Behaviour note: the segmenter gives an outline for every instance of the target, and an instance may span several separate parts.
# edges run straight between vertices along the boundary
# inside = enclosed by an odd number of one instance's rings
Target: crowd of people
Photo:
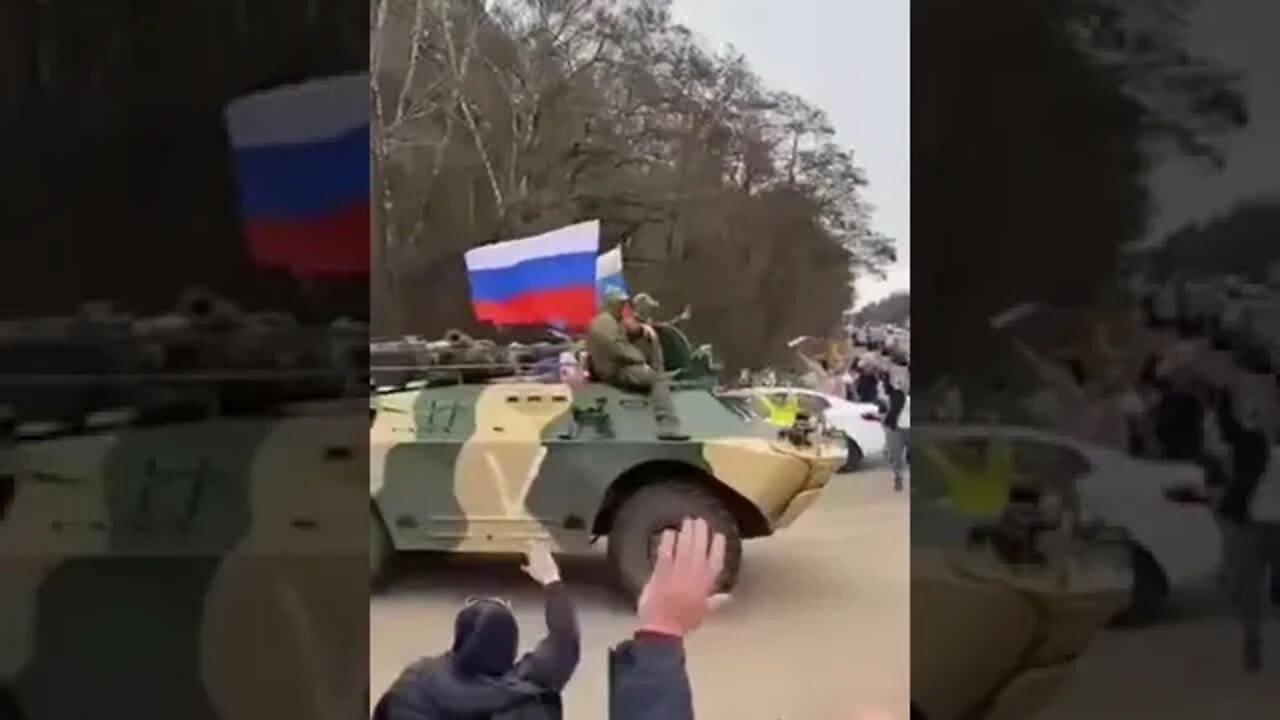
[[[1128,449],[1134,454],[1195,463],[1204,469],[1204,488],[1181,491],[1189,500],[1206,504],[1213,511],[1221,532],[1223,559],[1220,580],[1229,597],[1239,610],[1244,632],[1243,661],[1246,671],[1257,672],[1262,668],[1262,623],[1267,599],[1280,606],[1280,489],[1271,468],[1276,429],[1270,425],[1266,400],[1248,392],[1241,385],[1219,384],[1196,374],[1185,364],[1164,365],[1159,357],[1148,357],[1138,382],[1138,402],[1132,405],[1127,418]]]
[[[908,468],[909,438],[907,428],[907,407],[909,388],[909,374],[907,369],[870,353],[856,355],[844,360],[833,360],[828,357],[812,358],[801,352],[800,356],[809,368],[809,387],[828,395],[843,398],[851,402],[874,404],[880,409],[881,422],[885,431],[885,460],[892,474],[895,491],[902,492]]]
[[[1232,367],[1208,371],[1208,351],[1191,340],[1166,344],[1145,356],[1135,377],[1125,377],[1115,363],[1095,376],[1079,358],[1068,359],[1057,369],[1025,347],[1021,348],[1049,381],[1044,389],[1023,403],[1033,423],[1046,425],[1063,434],[1122,450],[1137,457],[1192,463],[1204,470],[1202,486],[1168,489],[1172,500],[1205,505],[1214,515],[1221,533],[1223,556],[1218,580],[1239,614],[1243,630],[1243,665],[1249,673],[1262,668],[1262,627],[1267,601],[1280,606],[1280,480],[1272,459],[1278,434],[1273,379]]]

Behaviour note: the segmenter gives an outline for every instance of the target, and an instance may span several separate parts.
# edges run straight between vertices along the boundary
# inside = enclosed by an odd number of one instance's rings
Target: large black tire
[[[369,579],[371,590],[377,590],[384,586],[390,574],[390,567],[394,554],[394,550],[388,533],[379,513],[371,503],[369,522],[370,531],[369,552]]]
[[[844,465],[840,468],[838,472],[843,473],[848,473],[856,471],[862,466],[865,456],[863,451],[856,441],[846,435],[845,442],[847,449],[847,459]]]
[[[692,517],[706,519],[712,532],[722,534],[726,539],[725,567],[718,584],[720,592],[729,592],[736,582],[742,555],[742,541],[737,521],[729,510],[716,496],[696,482],[682,481],[668,481],[642,487],[624,500],[614,520],[608,539],[607,554],[621,589],[631,598],[637,598],[651,574],[657,537],[663,530],[678,528],[683,519]]]
[[[1112,620],[1112,627],[1134,628],[1148,626],[1159,617],[1169,593],[1169,582],[1158,562],[1146,549],[1135,543],[1130,543],[1129,551],[1133,573],[1133,579],[1129,605]]]

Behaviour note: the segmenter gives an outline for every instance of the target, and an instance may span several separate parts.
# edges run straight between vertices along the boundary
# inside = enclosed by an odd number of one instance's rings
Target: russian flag
[[[369,75],[365,73],[320,79],[241,97],[228,104],[225,112],[242,221],[253,259],[262,266],[283,268],[302,276],[367,273],[369,268],[370,164],[369,135]]]
[[[599,256],[596,261],[596,272],[597,298],[602,299],[607,289],[615,288],[627,293],[627,288],[623,274],[623,261],[621,244],[613,249]]]
[[[596,310],[596,259],[598,254],[600,225],[598,221],[589,221],[528,238],[492,244],[469,250],[464,257],[469,276],[473,306],[477,318],[499,325],[545,324],[560,327],[582,327],[590,321]]]

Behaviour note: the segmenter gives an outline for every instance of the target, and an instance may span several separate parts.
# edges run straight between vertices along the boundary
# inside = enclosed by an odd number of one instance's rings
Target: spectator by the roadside
[[[815,358],[805,353],[798,344],[793,345],[798,356],[806,368],[804,386],[812,390],[828,395],[841,398],[845,397],[845,392],[842,380],[844,373],[842,368],[837,368],[827,356]]]
[[[518,622],[506,602],[497,598],[470,599],[456,617],[452,650],[439,656],[420,659],[407,667],[377,703],[372,720],[560,720],[563,716],[561,694],[579,663],[580,637],[575,610],[548,548],[537,544],[528,551],[525,572],[544,588],[547,637],[517,662]]]
[[[857,369],[857,376],[854,382],[854,393],[857,401],[865,403],[876,403],[879,398],[878,386],[880,381],[868,364],[864,362]]]
[[[907,440],[906,433],[901,426],[901,417],[906,404],[906,394],[900,381],[896,381],[887,373],[883,373],[882,378],[887,399],[887,407],[882,421],[885,433],[887,459],[892,473],[895,491],[901,491],[903,487],[903,479],[907,464]]]
[[[1162,457],[1172,460],[1195,461],[1202,455],[1204,435],[1203,428],[1205,409],[1201,401],[1193,391],[1187,379],[1179,371],[1167,374],[1158,374],[1149,380],[1158,395],[1152,411],[1153,434]]]
[[[1223,439],[1230,448],[1231,473],[1219,496],[1216,511],[1222,522],[1224,547],[1232,559],[1228,586],[1239,601],[1243,634],[1243,663],[1248,672],[1258,672],[1262,666],[1262,633],[1268,572],[1280,572],[1280,489],[1275,487],[1276,481],[1264,482],[1270,460],[1272,442],[1262,427],[1262,412],[1251,403],[1241,403],[1228,392],[1219,394],[1217,413]]]
[[[667,529],[661,536],[654,568],[638,602],[638,626],[632,638],[610,651],[609,664],[610,693],[609,720],[694,720],[693,695],[685,663],[684,638],[699,627],[709,613],[728,597],[715,594],[718,579],[724,567],[725,537],[711,533],[705,519],[685,519],[678,533]]]

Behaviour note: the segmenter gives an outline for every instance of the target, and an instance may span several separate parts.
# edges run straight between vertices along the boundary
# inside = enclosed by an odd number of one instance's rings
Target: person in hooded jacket
[[[879,399],[879,381],[876,375],[868,365],[864,364],[858,368],[858,374],[854,382],[854,394],[857,402],[870,403],[876,403]]]
[[[882,418],[882,424],[885,432],[887,460],[892,473],[894,490],[900,493],[903,489],[903,478],[908,468],[907,453],[907,433],[901,426],[901,419],[906,403],[906,395],[901,382],[894,379],[888,372],[881,374],[887,400],[886,409]]]
[[[456,618],[452,649],[443,655],[420,659],[406,668],[374,707],[373,720],[560,720],[563,716],[561,694],[579,664],[580,636],[575,610],[549,549],[535,544],[528,552],[524,571],[544,588],[547,635],[533,650],[516,661],[520,629],[509,606],[499,598],[477,598],[469,600]]]

